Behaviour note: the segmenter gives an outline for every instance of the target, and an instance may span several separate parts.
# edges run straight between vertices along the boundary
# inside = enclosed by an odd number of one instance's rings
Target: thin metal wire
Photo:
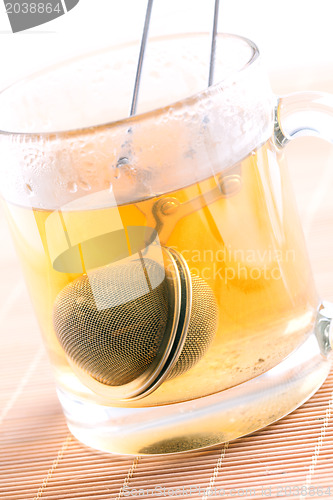
[[[153,0],[148,0],[145,19],[144,27],[142,36],[141,43],[140,51],[138,61],[135,81],[130,112],[130,116],[133,116],[136,112],[141,79],[142,70],[150,23],[151,13],[153,4]],[[212,35],[210,59],[209,74],[208,85],[211,86],[213,82],[215,65],[216,47],[216,40],[218,20],[219,8],[219,0],[215,0],[214,14]]]
[[[149,28],[151,14],[153,2],[153,0],[148,0],[144,26],[141,42],[141,44],[138,62],[135,82],[130,112],[130,116],[135,115],[136,111],[139,91],[141,78],[142,69],[145,51]]]
[[[211,47],[210,62],[209,73],[208,86],[211,86],[213,82],[215,65],[216,47],[216,43],[217,27],[218,23],[219,5],[219,0],[215,0],[214,16],[213,25],[212,38]]]

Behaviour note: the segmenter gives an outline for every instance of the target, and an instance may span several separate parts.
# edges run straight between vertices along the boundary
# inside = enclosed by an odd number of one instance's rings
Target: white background
[[[333,0],[280,0],[276,2],[272,0],[220,0],[219,30],[244,35],[256,42],[259,47],[274,86],[279,89],[312,87],[316,81],[331,81],[333,77]],[[124,40],[139,39],[141,35],[147,0],[81,0],[75,8],[65,15],[42,26],[20,33],[12,34],[9,23],[2,0],[0,1],[0,88],[20,77],[59,60],[89,51],[102,46],[111,45]],[[182,31],[207,31],[211,29],[214,4],[213,0],[154,0],[150,36]],[[287,83],[281,84],[282,79]]]

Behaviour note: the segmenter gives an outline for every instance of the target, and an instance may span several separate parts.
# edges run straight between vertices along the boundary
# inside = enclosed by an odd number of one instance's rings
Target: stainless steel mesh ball
[[[166,327],[170,312],[167,279],[163,268],[153,260],[145,259],[145,275],[142,271],[142,261],[139,259],[114,266],[106,266],[91,273],[80,277],[67,285],[60,293],[55,302],[53,313],[54,328],[60,343],[68,357],[97,381],[110,386],[118,386],[129,383],[141,375],[155,359],[161,345],[163,336],[168,334]],[[198,277],[192,275],[192,308],[187,336],[180,357],[169,374],[168,380],[190,369],[203,355],[215,334],[217,318],[217,305],[212,291],[205,281]],[[143,293],[147,287],[146,277],[153,276],[162,278],[153,281],[161,283],[154,288],[150,286],[148,293]],[[118,305],[106,307],[110,294],[117,297]],[[98,310],[95,300],[93,290],[98,290]],[[132,300],[134,290],[138,297]],[[105,308],[103,308],[103,297],[105,297]]]
[[[169,375],[168,380],[182,374],[187,371],[201,359],[212,341],[217,329],[218,310],[215,297],[211,289],[205,281],[196,275],[191,274],[192,292],[192,307],[189,325],[186,340],[179,358]]]
[[[136,289],[139,295],[147,287],[142,271],[142,265],[140,260],[116,266],[102,268],[88,276],[84,275],[67,285],[58,296],[54,306],[53,317],[54,327],[63,349],[70,358],[97,380],[105,384],[116,386],[125,384],[133,380],[146,369],[155,357],[165,330],[168,313],[168,304],[167,287],[164,279],[157,287],[133,300],[132,288]],[[116,294],[120,305],[99,310],[98,311],[92,289],[98,290],[99,306],[104,295]],[[148,273],[161,273],[161,267],[152,260],[145,259],[145,265]]]

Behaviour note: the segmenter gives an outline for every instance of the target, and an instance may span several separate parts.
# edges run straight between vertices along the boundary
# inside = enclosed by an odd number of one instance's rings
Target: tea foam
[[[0,129],[11,133],[0,136],[1,180],[3,197],[12,203],[44,209],[64,208],[68,203],[83,209],[91,194],[103,192],[99,200],[94,197],[97,209],[111,199],[104,194],[111,191],[118,204],[139,200],[174,190],[201,180],[235,164],[267,140],[272,134],[274,97],[252,46],[242,39],[227,35],[218,37],[214,85],[207,90],[210,44],[210,37],[203,35],[183,35],[178,38],[159,39],[148,43],[139,95],[138,116],[128,118],[132,96],[138,54],[131,44],[116,50],[108,49],[41,73],[11,87],[0,94]]]

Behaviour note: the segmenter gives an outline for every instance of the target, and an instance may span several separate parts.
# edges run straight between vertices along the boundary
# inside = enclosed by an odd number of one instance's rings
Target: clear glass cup
[[[331,334],[331,307],[320,301],[315,288],[283,153],[284,147],[294,136],[315,134],[332,141],[333,110],[331,95],[303,92],[281,98],[274,97],[260,60],[258,49],[250,40],[232,35],[218,35],[214,84],[208,88],[210,35],[188,34],[149,40],[140,89],[137,115],[129,117],[137,60],[137,45],[131,44],[105,50],[61,64],[11,86],[0,94],[0,130],[1,190],[4,208],[54,371],[58,393],[70,429],[82,442],[101,450],[129,454],[171,453],[209,446],[250,433],[286,415],[310,397],[323,382],[330,368]]]

